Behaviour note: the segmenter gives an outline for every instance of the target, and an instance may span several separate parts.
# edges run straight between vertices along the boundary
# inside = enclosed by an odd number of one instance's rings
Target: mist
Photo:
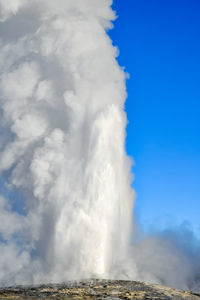
[[[154,225],[154,229],[150,229],[146,233],[142,228],[142,224],[135,223],[135,231],[133,236],[132,245],[130,248],[129,259],[125,261],[123,266],[126,266],[123,271],[127,276],[127,278],[159,284],[181,289],[188,289],[196,292],[200,292],[200,240],[194,231],[191,225],[187,220],[180,224],[177,223],[167,224],[162,228],[161,224]]]
[[[132,188],[131,161],[125,151],[126,126],[127,122],[124,104],[126,97],[126,72],[117,64],[118,49],[114,47],[107,33],[113,26],[115,14],[111,8],[112,0],[15,0],[0,0],[0,157],[0,221],[0,285],[33,284],[50,282],[54,283],[87,278],[112,278],[145,280],[181,288],[198,288],[199,256],[199,249],[192,234],[187,231],[168,231],[145,237],[136,233],[136,226],[133,220],[134,192]]]

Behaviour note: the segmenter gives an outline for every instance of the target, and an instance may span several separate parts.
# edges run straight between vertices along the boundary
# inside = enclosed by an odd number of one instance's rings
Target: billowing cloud
[[[130,162],[125,153],[124,148],[126,117],[124,110],[124,102],[126,97],[125,74],[116,61],[117,52],[105,31],[112,26],[111,22],[115,17],[111,8],[112,0],[60,0],[56,1],[38,0],[13,0],[0,2],[1,19],[0,40],[0,64],[1,68],[0,83],[1,120],[2,132],[0,139],[0,169],[7,192],[3,193],[0,204],[0,215],[4,221],[0,227],[0,245],[1,249],[0,272],[0,285],[66,280],[89,277],[107,277],[114,262],[126,251],[131,228],[132,196],[129,174]],[[20,204],[23,209],[15,208],[15,193],[11,189],[17,189],[21,198]]]

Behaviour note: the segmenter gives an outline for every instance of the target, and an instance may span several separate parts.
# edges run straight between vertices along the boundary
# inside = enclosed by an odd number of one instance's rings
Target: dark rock
[[[104,299],[110,300],[131,299],[136,299],[141,300],[145,299],[158,300],[169,300],[167,299],[180,300],[184,299],[187,300],[200,300],[200,295],[198,294],[187,291],[183,291],[157,285],[150,284],[142,282],[131,281],[113,280],[87,280],[89,281],[73,282],[69,282],[65,284],[47,285],[35,286],[27,287],[22,286],[5,288],[0,288],[0,299],[16,299],[20,300],[43,299],[58,299],[62,300],[67,299],[74,300],[83,299],[88,300],[97,299],[95,300]]]

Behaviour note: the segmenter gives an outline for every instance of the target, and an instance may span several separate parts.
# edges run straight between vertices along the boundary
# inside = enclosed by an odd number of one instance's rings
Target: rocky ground
[[[190,300],[200,300],[200,294],[195,294],[188,291],[182,291],[170,288],[157,285],[153,285],[142,282],[129,281],[111,280],[91,280],[87,281],[75,282],[70,282],[66,284],[52,285],[46,285],[26,287],[18,286],[19,287],[0,288],[0,299],[28,299],[72,299],[84,299],[88,300],[97,299],[107,299],[111,300],[128,299],[140,299],[165,300],[170,299],[179,300],[183,299]]]

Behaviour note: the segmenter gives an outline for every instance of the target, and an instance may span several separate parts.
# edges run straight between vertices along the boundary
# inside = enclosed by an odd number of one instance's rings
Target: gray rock
[[[84,299],[88,300],[97,299],[119,300],[120,299],[139,299],[166,300],[170,299],[179,300],[183,299],[188,300],[200,300],[200,295],[187,291],[183,291],[157,285],[150,284],[143,282],[130,281],[114,280],[89,280],[78,282],[70,282],[63,284],[55,284],[35,286],[22,286],[3,288],[0,289],[0,299],[16,299],[21,300],[25,299],[29,300],[34,299],[72,299]]]

